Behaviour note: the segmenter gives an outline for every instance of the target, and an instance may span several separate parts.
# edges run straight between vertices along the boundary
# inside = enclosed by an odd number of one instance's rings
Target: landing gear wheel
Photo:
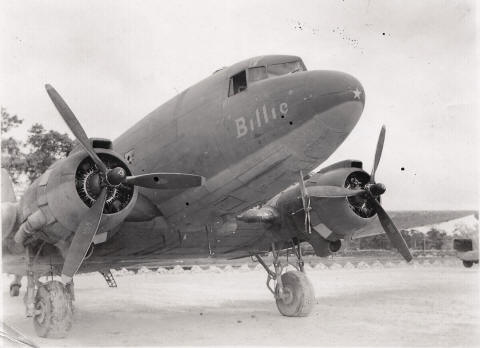
[[[18,297],[20,292],[20,286],[22,285],[16,284],[11,284],[10,287],[10,296],[13,297]]]
[[[38,336],[52,338],[61,338],[65,337],[72,326],[73,316],[73,308],[71,296],[61,282],[57,281],[51,281],[38,287],[35,299],[35,314],[33,319],[35,330]]]
[[[312,285],[306,275],[299,271],[292,271],[284,273],[281,277],[281,281],[283,285],[283,296],[276,296],[276,303],[278,309],[282,315],[292,317],[298,317],[307,316],[312,310],[315,299],[314,290]],[[275,290],[277,294],[279,294],[278,283]]]
[[[473,265],[473,261],[469,261],[463,260],[463,263],[464,267],[469,268],[471,268]]]

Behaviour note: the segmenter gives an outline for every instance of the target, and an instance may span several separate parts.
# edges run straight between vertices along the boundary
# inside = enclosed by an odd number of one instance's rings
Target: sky
[[[383,123],[387,126],[387,133],[383,155],[376,177],[388,187],[382,203],[389,210],[478,209],[479,163],[478,79],[476,23],[478,12],[474,1],[386,1],[382,0],[268,1],[147,1],[124,0],[106,1],[21,1],[3,0],[0,5],[0,104],[26,121],[11,134],[24,139],[29,127],[38,121],[48,128],[69,133],[44,90],[44,83],[51,83],[61,94],[76,114],[89,136],[114,139],[155,108],[219,68],[253,56],[268,54],[291,54],[301,56],[309,70],[338,70],[348,72],[360,80],[366,91],[366,105],[361,119],[346,141],[323,165],[347,158],[361,159],[367,171],[371,169],[378,133]]]

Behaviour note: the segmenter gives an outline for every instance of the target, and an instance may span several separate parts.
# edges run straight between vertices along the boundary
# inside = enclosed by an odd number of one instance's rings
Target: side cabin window
[[[234,95],[245,90],[247,88],[247,84],[246,71],[244,70],[231,77],[229,83],[229,93],[228,95],[229,97]]]
[[[257,67],[253,67],[248,69],[249,82],[253,82],[265,79],[269,78],[268,77],[267,71],[265,66],[261,66]]]

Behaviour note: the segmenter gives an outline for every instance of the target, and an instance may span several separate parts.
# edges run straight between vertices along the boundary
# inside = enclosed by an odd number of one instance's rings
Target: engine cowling
[[[98,196],[97,178],[93,177],[95,172],[95,164],[84,151],[73,151],[68,157],[58,161],[53,165],[28,188],[21,200],[19,210],[20,223],[30,223],[42,239],[54,244],[61,240],[67,240],[75,231],[82,218],[93,204]],[[122,184],[116,187],[109,187],[102,219],[98,230],[97,235],[110,231],[120,224],[128,215],[135,203],[138,193],[137,187],[129,184]],[[128,165],[111,149],[97,148],[96,152],[108,168],[122,167],[128,175],[132,175]]]
[[[376,213],[364,197],[353,197],[321,198],[309,196],[311,208],[310,215],[312,229],[326,242],[339,240],[344,238],[354,231],[363,227],[371,222],[375,217]],[[305,215],[299,186],[295,185],[284,191],[269,203],[277,209],[282,220],[281,224],[284,228],[279,232],[283,238],[299,237],[303,239],[310,239],[305,230]],[[361,163],[353,167],[350,162],[346,161],[315,174],[305,181],[306,188],[314,186],[333,186],[349,188],[353,190],[362,189],[369,183],[370,177],[361,167]]]
[[[311,197],[311,205],[312,209],[311,214],[312,227],[326,239],[331,240],[336,240],[342,238],[358,229],[363,227],[372,221],[376,214],[374,209],[364,197],[360,196],[352,197],[324,198]],[[340,168],[317,174],[308,180],[307,186],[337,186],[352,189],[364,189],[370,179],[370,175],[361,169],[351,167],[349,168]]]

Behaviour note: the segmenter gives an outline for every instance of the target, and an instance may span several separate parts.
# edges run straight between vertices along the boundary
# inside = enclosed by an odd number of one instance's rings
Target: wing
[[[474,211],[394,211],[389,213],[390,216],[399,230],[412,229],[410,228],[436,224],[467,216],[472,215],[476,212]],[[377,235],[384,234],[384,231],[377,217],[375,220],[370,224],[358,230],[352,235],[352,239],[362,238]]]
[[[185,191],[168,200],[156,202],[152,192],[145,192],[146,197],[156,203],[168,221],[180,224],[203,226],[212,222],[212,216],[217,217],[227,214],[234,216],[253,206],[257,203],[266,201],[292,183],[297,174],[288,169],[289,165],[287,160],[290,155],[289,151],[280,145],[270,148],[266,148],[251,155],[245,160],[240,163],[233,165],[207,180],[203,186]]]

